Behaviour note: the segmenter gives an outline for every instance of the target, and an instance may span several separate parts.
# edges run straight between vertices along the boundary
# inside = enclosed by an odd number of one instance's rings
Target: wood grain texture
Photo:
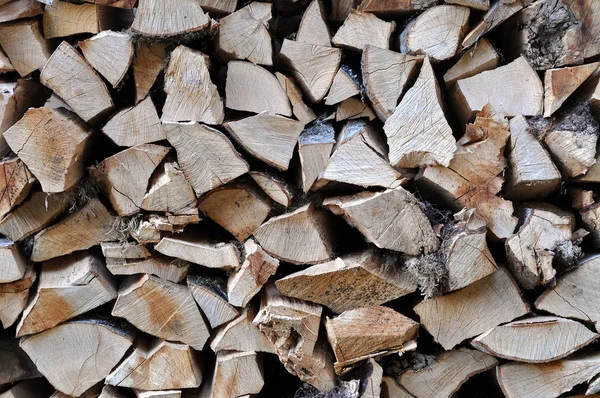
[[[257,308],[253,306],[247,306],[241,310],[239,315],[228,323],[222,326],[213,334],[210,347],[216,353],[220,352],[235,351],[243,352],[252,351],[272,353],[276,353],[275,347],[264,334],[260,331],[258,327],[252,323],[257,314]]]
[[[589,64],[571,67],[551,69],[546,70],[544,76],[544,117],[549,117],[560,108],[567,99],[572,94],[581,86],[583,82],[591,76],[600,66],[599,62]]]
[[[326,23],[326,13],[323,3],[319,0],[313,0],[306,9],[302,17],[296,36],[296,41],[322,46],[331,46],[329,29]]]
[[[557,166],[561,172],[564,178],[571,178],[580,176],[586,174],[591,167],[596,163],[595,150],[598,138],[595,134],[588,134],[584,131],[573,130],[575,131],[553,129],[544,136],[544,142]]]
[[[215,268],[230,269],[239,266],[239,253],[237,249],[233,244],[213,242],[209,239],[199,236],[188,234],[180,234],[175,236],[166,236],[155,246],[155,250],[167,256],[174,257],[210,268]]]
[[[37,278],[33,266],[28,266],[24,273],[20,275],[19,279],[12,282],[0,284],[0,323],[5,330],[14,324],[25,308],[29,297],[30,289]],[[0,381],[4,383],[9,383],[19,380],[19,375],[22,371],[18,368],[26,361],[9,361],[0,365]],[[3,344],[0,343],[0,350],[5,356]],[[14,367],[14,370],[9,371],[6,369]]]
[[[197,202],[195,194],[191,186],[177,162],[164,162],[158,167],[156,172],[151,179],[148,186],[148,190],[143,199],[141,204],[141,208],[147,211],[163,212],[173,214],[187,214],[197,207]]]
[[[484,71],[495,69],[498,65],[500,61],[500,55],[489,41],[482,37],[474,49],[465,50],[459,60],[445,73],[443,78],[447,88],[452,88],[458,80],[464,79],[478,74]]]
[[[299,174],[299,184],[304,192],[308,192],[323,170],[330,158],[331,153],[335,143],[335,131],[331,123],[316,123],[303,130],[298,140],[298,156],[300,165]]]
[[[325,105],[334,105],[343,101],[360,93],[360,90],[357,84],[351,75],[345,70],[340,68],[336,74],[325,101]]]
[[[187,280],[187,284],[194,298],[209,322],[211,327],[215,328],[234,319],[239,315],[239,311],[229,303],[223,287],[217,286],[210,280],[206,280],[200,276],[194,276],[188,275]]]
[[[79,43],[79,47],[82,51],[88,63],[111,83],[113,87],[117,87],[125,76],[133,59],[134,53],[134,48],[131,36],[125,33],[115,32],[109,30],[100,32],[100,33],[84,41]]]
[[[33,17],[42,14],[44,11],[40,2],[33,0],[13,0],[0,6],[0,23],[8,22],[24,18]]]
[[[218,353],[217,356],[211,387],[211,398],[223,397],[224,398],[232,398],[250,394],[258,394],[262,389],[264,385],[264,381],[262,367],[262,363],[256,352],[249,351],[247,352],[228,352]]]
[[[50,57],[52,47],[50,43],[43,37],[40,21],[30,20],[7,24],[3,24],[0,28],[0,45],[10,60],[15,69],[21,76],[25,76],[42,67]]]
[[[372,111],[368,104],[360,99],[352,97],[344,100],[337,106],[335,114],[335,120],[338,122],[346,120],[350,120],[357,119],[366,118],[370,121],[374,120],[376,117],[375,113]]]
[[[106,265],[108,270],[114,275],[150,274],[171,282],[177,283],[185,279],[190,267],[190,263],[177,259],[173,259],[154,253],[151,257],[138,259],[140,258],[125,259],[117,258],[106,258]]]
[[[199,31],[207,27],[209,23],[209,16],[202,11],[200,2],[193,0],[185,0],[179,1],[175,4],[168,3],[158,0],[139,0],[138,5],[137,12],[131,28],[133,32],[144,36],[155,37],[171,37]]]
[[[0,161],[0,217],[4,217],[8,213],[17,205],[23,202],[29,194],[36,180],[27,167],[19,158],[13,158],[4,161]]]
[[[249,173],[252,178],[263,191],[274,201],[285,207],[289,207],[292,205],[293,197],[293,193],[285,181],[271,174],[264,172],[253,171]]]
[[[302,92],[300,88],[293,79],[277,71],[275,75],[284,89],[292,107],[292,113],[298,120],[306,124],[316,119],[317,117],[316,113],[302,100]]]
[[[72,4],[65,2],[54,2],[45,7],[43,18],[44,37],[47,39],[59,38],[81,34],[85,33],[96,34],[102,31],[100,9],[94,4]]]
[[[332,39],[334,45],[347,49],[360,52],[367,43],[385,49],[389,48],[390,37],[395,27],[395,22],[387,22],[378,18],[374,15],[370,13],[352,10]]]
[[[136,104],[143,100],[148,95],[158,76],[166,68],[166,45],[158,43],[141,42],[136,44],[134,55],[132,62],[133,77],[135,84],[135,89],[136,95],[135,102]]]

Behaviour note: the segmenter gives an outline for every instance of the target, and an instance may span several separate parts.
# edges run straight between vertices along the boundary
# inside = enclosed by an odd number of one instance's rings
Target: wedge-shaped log
[[[422,11],[438,3],[434,0],[388,0],[383,2],[374,0],[362,0],[357,10],[371,12],[377,15],[388,16],[393,16],[411,14],[414,12]],[[344,0],[336,2],[344,4]]]
[[[378,18],[371,13],[352,10],[332,39],[333,44],[337,46],[356,51],[362,51],[365,44],[370,44],[382,48],[389,48],[389,44],[391,35],[395,28],[395,22],[387,22]]]
[[[21,347],[36,364],[38,369],[56,389],[68,395],[78,397],[95,384],[104,379],[121,359],[133,342],[133,332],[122,329],[107,321],[91,320],[78,320],[64,323],[41,333],[23,338],[20,343]]]
[[[161,126],[159,117],[150,95],[138,104],[132,107],[122,109],[109,119],[102,129],[102,132],[112,140],[116,145],[128,147],[143,144],[164,140],[166,137],[165,133]]]
[[[335,143],[335,131],[331,123],[316,123],[303,130],[298,140],[298,152],[300,165],[299,170],[299,184],[304,192],[308,192],[321,173],[328,162]]]
[[[201,236],[197,236],[189,234],[181,234],[179,235],[165,237],[155,246],[155,250],[167,256],[174,257],[210,268],[215,268],[230,269],[239,266],[240,259],[238,250],[232,243],[217,243]]]
[[[275,75],[284,89],[292,107],[292,113],[298,120],[306,124],[316,119],[318,117],[310,107],[306,105],[302,98],[302,92],[301,90],[292,78],[286,76],[280,72],[276,72]]]
[[[113,87],[117,87],[124,77],[133,59],[134,50],[133,42],[130,35],[125,33],[115,32],[108,30],[100,33],[80,43],[79,46],[90,65],[110,82]]]
[[[0,240],[0,283],[7,283],[16,281],[24,277],[27,267],[27,261],[16,244],[8,239],[4,238]]]
[[[546,70],[544,77],[544,117],[549,117],[560,108],[563,103],[581,86],[583,82],[591,76],[600,66],[599,62],[583,65],[570,67]]]
[[[278,280],[275,283],[281,294],[291,297],[322,304],[330,308],[333,312],[338,313],[353,309],[379,305],[411,293],[417,289],[415,282],[408,272],[398,268],[394,259],[386,257],[374,250],[369,250],[359,253],[345,256],[332,261],[310,267],[305,270],[294,273]]]
[[[251,396],[248,394],[259,394],[264,385],[264,381],[261,358],[253,351],[247,352],[228,352],[218,353],[217,356],[213,378],[212,380],[210,397],[213,398],[221,397],[226,398],[233,398],[243,396]]]
[[[257,314],[257,309],[253,306],[247,306],[241,310],[240,315],[225,325],[221,326],[213,335],[210,347],[216,353],[223,351],[256,351],[261,352],[276,353],[275,347],[259,329],[257,326],[252,323]]]
[[[366,118],[370,121],[374,120],[376,116],[367,103],[358,98],[349,98],[343,101],[337,106],[335,114],[335,120],[338,122],[346,120],[352,120],[357,119]]]
[[[136,104],[143,100],[148,95],[158,76],[166,67],[166,45],[159,43],[141,42],[136,44],[134,56],[132,63],[133,77],[135,84],[135,89],[136,95],[135,102]]]
[[[150,274],[171,282],[177,283],[182,281],[186,276],[190,267],[190,263],[177,259],[173,259],[155,253],[148,258],[134,259],[106,258],[106,263],[107,269],[114,275]]]
[[[203,12],[200,2],[195,0],[186,0],[178,1],[176,4],[166,3],[160,0],[140,0],[138,6],[136,15],[130,30],[143,36],[156,37],[166,37],[177,36],[195,32],[205,29],[209,24],[209,16]]]
[[[455,292],[442,296],[422,301],[413,309],[420,317],[421,325],[426,328],[436,341],[447,350],[451,349],[466,339],[476,336],[502,323],[508,322],[529,312],[529,308],[522,298],[516,283],[505,269],[501,268],[493,274]]]
[[[26,307],[30,289],[36,279],[36,274],[33,266],[29,266],[23,275],[13,282],[5,283],[0,284],[0,324],[4,329],[8,329],[18,318]],[[19,372],[6,372],[1,364],[0,367],[0,381],[4,383],[8,383],[18,380],[11,375]],[[8,374],[11,380],[5,381],[4,377]],[[20,362],[19,361],[13,363],[16,368]],[[0,351],[3,351],[2,347],[0,342]]]
[[[464,51],[459,60],[445,73],[443,78],[447,88],[451,89],[455,85],[456,81],[467,78],[488,70],[495,69],[498,65],[500,60],[500,56],[491,43],[486,38],[481,38],[478,43],[475,49]]]
[[[208,328],[187,286],[175,284],[146,274],[136,277],[130,277],[119,289],[118,296],[112,311],[113,316],[125,318],[138,329],[156,337],[172,341],[178,341],[189,345],[196,350],[202,350],[209,336]]]
[[[471,47],[474,44],[484,35],[491,31],[507,20],[526,6],[532,2],[529,0],[524,1],[504,2],[497,2],[493,4],[485,14],[480,22],[473,27],[465,37],[462,43],[464,49]]]
[[[264,172],[253,171],[249,173],[252,178],[263,191],[274,201],[285,207],[290,207],[292,203],[293,194],[285,181],[271,174]]]
[[[321,0],[313,0],[306,9],[302,17],[296,36],[296,41],[323,46],[331,46],[329,29],[326,22],[327,18],[324,6]]]
[[[187,284],[194,298],[209,322],[211,327],[215,328],[236,318],[239,314],[237,309],[228,303],[226,291],[226,281],[224,278],[216,282],[212,279],[198,275],[188,275],[187,280]]]
[[[179,166],[176,162],[165,162],[160,166],[150,182],[148,190],[143,199],[141,204],[141,208],[148,211],[166,212],[174,214],[186,214],[192,209],[196,208],[197,201],[193,190]]]
[[[36,180],[23,161],[16,157],[11,159],[0,162],[0,217],[2,217],[11,211],[17,205],[25,200]]]
[[[59,38],[84,34],[96,34],[111,28],[118,31],[130,25],[124,21],[130,20],[131,12],[106,7],[100,4],[89,4],[90,2],[82,4],[72,4],[73,2],[55,2],[46,0],[46,3],[51,2],[45,6],[43,17],[44,38],[49,39]]]
[[[23,18],[32,17],[43,13],[43,9],[41,3],[35,0],[13,0],[0,6],[0,23],[8,22]]]
[[[329,198],[323,202],[323,206],[336,214],[341,216],[352,226],[360,231],[368,241],[373,243],[380,248],[398,251],[412,255],[434,252],[439,248],[439,242],[428,219],[420,208],[416,198],[412,194],[401,187],[381,192],[363,192],[353,195]]]
[[[0,51],[0,73],[7,73],[14,72],[16,71],[14,67],[6,55],[3,51]]]
[[[343,101],[360,93],[360,90],[357,84],[351,75],[344,69],[340,68],[337,73],[331,86],[325,102],[326,105],[334,105]],[[313,0],[316,2],[319,0]]]
[[[0,45],[10,60],[15,69],[21,76],[25,76],[36,70],[41,68],[49,58],[51,54],[51,47],[49,42],[44,38],[39,21],[31,20],[26,20],[0,26]]]

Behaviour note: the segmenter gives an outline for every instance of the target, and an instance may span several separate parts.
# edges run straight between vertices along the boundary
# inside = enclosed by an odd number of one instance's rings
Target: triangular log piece
[[[494,3],[485,14],[480,22],[474,25],[462,42],[462,47],[465,49],[472,46],[479,41],[480,38],[507,20],[522,9],[532,1],[526,0],[524,1],[503,2],[503,1]]]
[[[358,8],[359,11],[371,12],[377,15],[394,17],[397,16],[407,15],[416,12],[422,11],[438,3],[436,0],[387,0],[382,2],[378,0],[362,0]],[[339,3],[343,3],[343,1],[339,1]]]
[[[316,119],[318,117],[310,107],[306,105],[302,98],[302,92],[293,79],[277,71],[275,75],[284,89],[292,107],[293,115],[300,121],[307,124]]]
[[[316,122],[309,127],[304,129],[298,140],[298,151],[300,167],[299,168],[299,184],[304,192],[308,192],[323,170],[327,163],[331,155],[332,150],[336,142],[335,137],[335,131],[331,123],[322,123]]]
[[[289,188],[284,180],[265,172],[254,171],[249,173],[249,174],[261,189],[274,201],[285,207],[290,207],[292,203],[293,195],[292,191]]]
[[[223,352],[217,354],[215,368],[211,388],[210,398],[231,398],[245,396],[249,397],[249,394],[259,394],[264,385],[264,379],[261,359],[256,352],[250,351],[248,352]]]
[[[182,281],[186,276],[190,267],[190,263],[177,259],[173,259],[155,253],[151,257],[139,259],[106,258],[106,265],[109,271],[114,275],[150,274],[171,282],[178,283]]]
[[[2,238],[0,241],[0,283],[7,283],[16,281],[24,277],[27,267],[27,261],[16,244],[7,238]]]
[[[546,70],[544,76],[544,117],[549,117],[560,108],[567,98],[577,90],[585,80],[589,78],[600,66],[599,62],[577,66]]]
[[[156,109],[150,95],[138,104],[132,107],[122,109],[109,119],[107,123],[102,128],[102,132],[112,140],[117,145],[127,147],[164,140],[166,136],[159,119]]]
[[[110,82],[116,88],[125,76],[133,59],[134,53],[134,48],[131,36],[125,33],[115,32],[108,30],[100,33],[78,44],[90,65]]]
[[[395,22],[387,22],[378,18],[371,13],[352,10],[332,39],[333,45],[355,51],[362,51],[365,44],[370,44],[382,48],[389,48],[389,44],[392,33],[395,28]]]
[[[17,205],[23,202],[27,198],[32,187],[36,180],[23,161],[17,157],[11,159],[0,161],[0,217],[4,217],[8,213]]]
[[[136,95],[135,102],[136,104],[143,100],[148,94],[159,74],[165,69],[166,65],[165,56],[166,58],[166,45],[159,43],[141,42],[136,44],[135,52],[132,64],[133,76],[135,84],[135,89]]]
[[[215,328],[236,318],[239,314],[238,310],[227,302],[226,280],[212,278],[201,275],[188,275],[187,280],[187,284],[194,298],[209,322],[211,327]]]
[[[470,77],[485,71],[495,69],[498,65],[500,61],[500,55],[491,43],[487,39],[481,38],[474,49],[465,50],[459,60],[445,73],[443,78],[447,88],[450,89],[454,87],[456,81]]]
[[[354,98],[349,98],[338,104],[335,114],[335,120],[338,122],[346,120],[350,120],[364,118],[368,118],[369,122],[376,118],[376,116],[367,103],[364,102],[360,99],[352,97]]]
[[[253,306],[247,306],[241,310],[240,315],[228,323],[222,326],[213,333],[212,340],[209,347],[216,353],[224,351],[254,351],[272,353],[276,353],[276,349],[266,336],[260,331],[258,327],[252,323],[257,314],[257,309]]]
[[[39,21],[31,20],[26,20],[0,26],[0,45],[14,67],[21,76],[26,76],[43,66],[49,58],[51,54],[51,47],[49,42],[44,38]]]
[[[0,6],[0,23],[8,22],[19,19],[23,18],[32,17],[43,13],[42,3],[38,1],[34,0],[14,0]]]
[[[149,183],[148,191],[144,197],[141,204],[141,208],[147,211],[162,212],[167,212],[173,214],[186,214],[192,209],[196,208],[197,202],[195,194],[190,184],[176,162],[165,162],[159,167]]]
[[[25,308],[28,300],[30,289],[36,279],[36,274],[33,266],[29,266],[23,275],[17,280],[13,282],[0,284],[0,324],[5,330],[13,325]],[[5,381],[4,378],[7,374],[4,368],[7,364],[3,362],[0,365],[0,382],[7,383],[18,380],[12,376],[12,371],[7,375],[11,380]],[[0,352],[3,352],[2,342],[0,344]],[[16,368],[20,362],[12,363]]]
[[[137,10],[131,29],[135,33],[150,37],[166,37],[177,36],[195,32],[205,29],[209,24],[209,16],[203,12],[200,2],[195,0],[180,0],[176,3],[167,3],[160,0],[139,0]]]
[[[181,234],[162,238],[160,242],[155,246],[155,250],[170,257],[174,257],[210,268],[232,269],[238,267],[240,262],[239,252],[235,245],[230,243],[214,242],[206,238],[189,234]]]
[[[381,398],[413,398],[413,396],[407,392],[404,388],[399,385],[393,377],[389,376],[382,376],[381,393]]]
[[[465,6],[471,8],[475,10],[484,11],[488,11],[490,7],[490,0],[446,0],[446,3],[460,5]],[[477,45],[481,44],[480,40]]]
[[[229,14],[234,12],[237,4],[237,0],[199,0],[199,2],[204,11],[207,12],[219,14]]]
[[[136,242],[102,242],[101,247],[103,255],[107,258],[118,259],[141,259],[150,257],[153,255],[147,247]]]
[[[321,0],[313,0],[306,9],[302,17],[296,36],[296,41],[322,46],[331,46],[329,29],[326,23],[326,12],[323,4]]]
[[[325,105],[334,105],[361,93],[357,83],[351,75],[344,68],[340,68],[337,73],[327,96],[325,99]],[[316,2],[319,0],[313,0]],[[351,70],[350,73],[354,73]]]

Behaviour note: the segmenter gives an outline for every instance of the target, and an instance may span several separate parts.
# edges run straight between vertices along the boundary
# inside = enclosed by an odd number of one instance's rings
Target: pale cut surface
[[[59,38],[86,33],[91,34],[99,33],[102,29],[101,24],[101,19],[98,6],[94,4],[73,4],[57,1],[45,6],[43,18],[44,37],[47,39]]]
[[[421,11],[436,4],[437,0],[383,0],[385,1],[377,0],[362,0],[358,6],[358,10],[362,11],[371,12],[377,15],[390,16],[394,16],[410,14],[417,11]],[[344,4],[344,0],[339,2]]]
[[[345,69],[340,68],[337,73],[331,86],[325,102],[326,105],[334,105],[360,93],[360,89],[354,80]]]
[[[508,322],[529,312],[529,308],[522,298],[516,283],[502,267],[493,274],[455,292],[431,299],[425,300],[418,304],[414,309],[420,317],[421,325],[426,328],[433,338],[448,351],[466,339],[476,336],[502,323]]]
[[[129,35],[125,33],[115,32],[108,30],[100,33],[78,44],[88,62],[95,69],[111,83],[113,87],[117,87],[124,77],[133,59],[134,53],[133,41]]]
[[[306,9],[302,17],[296,36],[296,41],[322,46],[331,46],[329,29],[326,23],[326,12],[323,3],[319,0],[313,0]]]
[[[395,27],[395,23],[382,20],[370,13],[352,10],[342,25],[338,30],[332,40],[333,44],[337,46],[356,51],[362,51],[365,44],[370,44],[382,48],[389,48],[390,37]]]
[[[600,62],[596,62],[588,64],[577,66],[546,70],[544,76],[544,117],[549,117],[560,108],[567,98],[577,90],[585,80],[589,78],[600,66]]]
[[[164,91],[168,94],[161,115],[161,121],[196,121],[208,124],[222,124],[224,116],[223,104],[216,87],[210,78],[208,55],[181,45],[171,52],[169,64],[165,73]]]
[[[544,141],[557,166],[561,171],[564,178],[573,178],[585,174],[596,162],[596,146],[598,139],[597,135],[584,132],[563,130],[553,130],[545,135]]]
[[[230,61],[227,65],[227,75],[225,101],[226,107],[231,109],[256,113],[267,112],[273,114],[278,114],[284,116],[292,116],[292,111],[286,93],[276,77],[267,70],[262,67],[249,62],[239,61]]]
[[[140,0],[138,6],[136,15],[132,25],[131,30],[144,36],[155,37],[163,37],[176,36],[199,31],[207,27],[209,23],[209,16],[202,11],[200,2],[196,0],[180,0],[175,3],[167,2],[160,0]]]
[[[252,178],[263,191],[273,200],[283,206],[288,207],[292,205],[293,194],[285,181],[268,173],[254,171],[249,173]]]
[[[165,69],[166,64],[165,60],[166,52],[166,45],[158,43],[141,42],[136,44],[134,56],[132,63],[132,68],[136,94],[135,103],[138,103],[146,97],[161,71]]]
[[[598,338],[598,334],[592,332],[583,325],[577,322],[563,318],[548,316],[539,316],[513,322],[496,327],[474,339],[471,343],[472,346],[482,351],[501,358],[531,363],[544,363],[554,361],[565,357]]]
[[[165,132],[161,126],[159,117],[150,95],[137,105],[121,110],[111,117],[102,129],[103,133],[109,137],[116,145],[127,147],[159,141],[166,138]]]
[[[0,217],[4,217],[8,213],[17,205],[23,202],[29,194],[36,180],[27,167],[24,162],[17,157],[8,160],[0,161]]]
[[[237,0],[199,0],[200,5],[205,11],[213,13],[218,13],[229,14],[234,12],[237,4]]]
[[[40,371],[56,389],[66,394],[78,397],[95,384],[105,378],[122,357],[133,342],[133,334],[118,328],[106,322],[91,320],[80,320],[62,324],[44,332],[22,339],[20,345],[34,362]]]
[[[236,318],[239,314],[238,310],[230,304],[224,296],[224,292],[218,291],[208,284],[203,284],[204,280],[200,277],[187,276],[187,284],[194,298],[209,322],[211,327],[215,328]]]
[[[308,192],[325,167],[329,159],[335,143],[335,131],[331,123],[326,123],[318,124],[316,123],[310,127],[303,130],[298,140],[298,154],[300,166],[299,175],[300,184],[304,192]]]
[[[237,249],[233,244],[227,243],[216,243],[204,238],[187,234],[179,234],[174,236],[166,236],[155,246],[155,250],[167,256],[174,257],[210,268],[215,268],[230,269],[239,266],[239,253]]]
[[[149,184],[148,191],[142,201],[141,208],[147,211],[162,212],[173,214],[189,214],[189,212],[196,208],[197,202],[193,189],[185,177],[184,173],[176,162],[164,162],[153,176]]]
[[[45,65],[40,76],[40,82],[51,89],[59,96],[85,121],[93,124],[101,120],[114,110],[114,105],[105,83],[85,60],[71,45],[63,41],[54,52]]]
[[[14,0],[0,6],[0,23],[7,22],[22,18],[32,17],[43,13],[43,9],[40,2],[35,0]]]
[[[219,131],[204,125],[192,122],[193,123],[168,123],[163,125],[168,141],[176,150],[179,164],[189,182],[192,186],[197,196],[199,196],[248,172],[249,168],[247,163],[235,149],[227,137]]]
[[[448,166],[456,148],[456,142],[453,136],[453,132],[446,119],[442,108],[440,88],[430,62],[427,57],[423,62],[419,76],[416,82],[406,93],[391,116],[385,122],[384,129],[390,149],[389,157],[391,165],[408,168],[431,165]]]
[[[5,330],[13,325],[26,307],[30,289],[37,278],[33,267],[29,266],[23,275],[13,282],[5,283],[0,284],[0,324]],[[9,371],[5,371],[5,366],[17,368],[23,364],[19,361],[12,362],[9,360],[7,364],[0,365],[0,381],[3,383],[9,383],[17,380],[19,371],[16,369]],[[5,350],[0,344],[0,350]]]
[[[272,353],[276,353],[274,346],[252,321],[257,314],[257,309],[251,305],[242,309],[239,315],[234,319],[225,325],[216,330],[213,336],[209,347],[215,352],[225,351],[254,351]]]
[[[26,257],[24,257],[19,248],[15,243],[5,238],[0,240],[0,284],[3,283],[13,282],[23,278],[27,268],[27,262]]]
[[[500,59],[500,55],[489,41],[485,38],[481,38],[476,47],[477,48],[466,50],[457,62],[445,73],[443,78],[447,88],[453,87],[456,81],[470,77],[485,71],[494,69],[498,66]]]
[[[400,376],[400,384],[411,394],[417,398],[427,398],[433,396],[444,398],[449,398],[472,376],[490,369],[499,364],[494,357],[480,352],[463,348],[459,348],[461,349],[444,352],[439,359],[432,364],[419,371],[410,370]]]
[[[322,304],[328,307],[335,313],[340,313],[347,310],[371,306],[376,306],[414,292],[417,287],[415,282],[405,270],[399,269],[393,260],[386,259],[374,250],[368,250],[310,267],[305,270],[296,272],[278,280],[275,283],[280,292],[287,296]]]
[[[404,53],[419,54],[423,54],[428,56],[433,63],[450,59],[456,55],[467,29],[469,20],[470,12],[469,8],[453,5],[443,5],[430,8],[421,14],[412,22],[407,27],[401,35],[401,51]]]
[[[1,49],[0,51],[0,73],[5,73],[14,72],[16,71],[14,67],[6,55]]]
[[[171,282],[178,283],[182,281],[186,276],[191,265],[184,261],[173,259],[154,253],[151,257],[145,258],[119,259],[121,258],[106,258],[106,265],[108,270],[114,275],[150,274]]]
[[[338,122],[346,120],[350,120],[364,118],[368,118],[369,122],[376,118],[376,116],[367,103],[363,102],[361,99],[352,97],[347,99],[343,101],[337,106],[335,116],[335,120]]]
[[[218,353],[217,355],[214,373],[212,381],[210,397],[214,398],[221,397],[231,397],[250,396],[250,394],[257,394],[262,390],[264,383],[262,364],[258,357],[256,352],[250,351],[246,352],[228,352]]]
[[[190,291],[187,286],[175,284],[147,274],[136,277],[131,277],[121,284],[117,299],[111,312],[113,316],[125,318],[138,329],[154,336],[168,340],[181,342],[189,345],[195,349],[202,350],[209,336],[208,328],[198,308]]]
[[[445,3],[465,6],[477,10],[485,11],[489,10],[490,6],[490,0],[445,0]],[[481,43],[479,41],[478,45]]]
[[[10,59],[11,63],[21,76],[25,76],[36,70],[41,68],[49,58],[51,54],[51,48],[49,43],[44,37],[41,30],[41,24],[37,21],[24,21],[16,23],[0,25],[0,45],[2,49]]]
[[[311,108],[305,104],[302,98],[302,92],[301,90],[292,78],[286,76],[280,72],[276,72],[275,75],[284,89],[292,107],[292,113],[298,120],[306,124],[316,119],[318,117]]]

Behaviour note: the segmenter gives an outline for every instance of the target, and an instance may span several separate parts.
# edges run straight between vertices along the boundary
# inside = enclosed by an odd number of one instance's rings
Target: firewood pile
[[[261,397],[298,398],[600,397],[600,208],[600,3],[596,0],[109,0],[0,0],[0,393],[0,398],[128,397],[209,398]]]

